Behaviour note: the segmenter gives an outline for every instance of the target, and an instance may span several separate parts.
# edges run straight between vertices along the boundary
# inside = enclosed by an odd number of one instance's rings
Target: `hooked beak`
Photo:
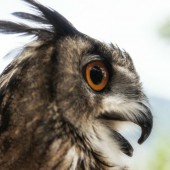
[[[107,120],[122,121],[129,121],[134,123],[140,126],[142,132],[140,137],[138,141],[139,144],[142,144],[149,136],[151,132],[153,124],[153,118],[150,109],[142,104],[140,104],[143,108],[143,110],[137,110],[137,112],[136,113],[132,113],[126,114],[112,112],[110,113],[106,112],[101,115],[100,116],[99,118],[103,120]],[[132,150],[133,148],[128,152],[131,153],[131,154],[127,154],[128,153],[126,150],[126,153],[127,155],[132,156]],[[126,138],[125,140],[122,136],[122,142],[125,143]],[[126,140],[126,144],[131,145],[127,142]],[[127,147],[130,148],[131,148],[131,146]]]
[[[142,132],[141,135],[141,136],[138,141],[139,144],[142,144],[149,136],[151,132],[153,124],[153,118],[151,112],[148,112],[146,117],[146,115],[143,115],[143,119],[140,120],[140,118],[137,122],[133,122],[137,124],[141,127]]]

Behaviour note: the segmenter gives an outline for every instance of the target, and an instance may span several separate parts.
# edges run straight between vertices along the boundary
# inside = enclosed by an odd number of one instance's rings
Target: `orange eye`
[[[101,60],[96,60],[94,61],[93,61],[87,64],[85,70],[85,77],[88,84],[92,89],[96,91],[100,91],[104,89],[106,86],[108,82],[109,78],[109,72],[107,67],[105,63]]]

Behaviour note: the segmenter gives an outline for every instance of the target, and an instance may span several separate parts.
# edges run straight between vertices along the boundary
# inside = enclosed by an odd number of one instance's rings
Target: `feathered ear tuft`
[[[33,0],[22,0],[24,1],[29,4],[29,5],[35,9],[36,9],[39,14],[39,16],[34,15],[32,14],[21,12],[17,12],[13,13],[13,15],[19,17],[19,18],[29,20],[37,23],[44,24],[47,26],[43,28],[37,28],[31,27],[22,23],[16,23],[9,21],[0,21],[0,33],[12,34],[13,33],[23,33],[27,35],[34,35],[42,37],[47,38],[47,36],[51,37],[51,34],[53,38],[59,38],[65,36],[74,36],[79,33],[77,30],[69,21],[56,11],[52,9],[48,8],[37,2]]]

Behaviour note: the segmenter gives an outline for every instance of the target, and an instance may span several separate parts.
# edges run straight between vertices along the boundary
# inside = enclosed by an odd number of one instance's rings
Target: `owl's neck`
[[[57,164],[57,169],[60,169],[60,167],[70,170],[78,170],[76,169],[82,170],[86,169],[89,170],[93,169],[110,170],[128,170],[127,164],[127,160],[125,163],[124,155],[122,154],[118,145],[113,139],[109,131],[105,127],[99,126],[94,127],[96,126],[89,127],[89,126],[84,130],[89,132],[88,133],[87,135],[80,134],[76,136],[74,133],[74,140],[70,139],[67,138],[63,141],[58,140],[54,141],[51,147],[51,156],[52,160],[51,164]],[[96,130],[97,127],[97,132]]]

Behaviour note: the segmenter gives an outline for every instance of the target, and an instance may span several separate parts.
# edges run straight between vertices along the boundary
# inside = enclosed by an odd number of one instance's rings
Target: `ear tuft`
[[[44,34],[44,38],[47,38],[49,34],[50,36],[48,37],[59,38],[65,36],[74,36],[79,33],[77,30],[69,21],[56,11],[50,8],[48,8],[44,6],[36,1],[32,0],[22,0],[31,6],[32,8],[36,9],[39,15],[39,16],[36,15],[23,12],[16,12],[12,14],[22,19],[24,19],[35,22],[41,24],[42,24],[47,27],[41,28],[37,28],[31,27],[25,24],[21,23],[16,23],[9,21],[0,21],[0,33],[12,34],[19,33],[23,33],[27,35],[35,35],[41,37],[42,39]]]

